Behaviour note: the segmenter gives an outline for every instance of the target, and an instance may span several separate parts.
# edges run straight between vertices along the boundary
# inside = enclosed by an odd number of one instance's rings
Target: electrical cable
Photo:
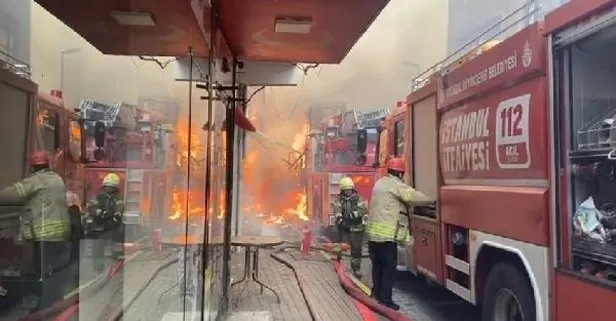
[[[162,62],[157,59],[153,57],[138,56],[141,60],[153,62],[157,64],[161,69],[165,69],[170,63],[176,61],[177,59],[177,58],[166,60],[168,61]]]
[[[261,91],[265,89],[266,86],[262,86],[259,88],[250,95],[244,102],[244,104],[248,104],[255,95]]]

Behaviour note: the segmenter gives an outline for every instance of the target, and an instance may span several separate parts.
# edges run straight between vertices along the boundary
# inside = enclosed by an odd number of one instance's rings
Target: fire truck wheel
[[[503,263],[498,263],[491,269],[484,286],[482,310],[482,321],[536,321],[535,303],[532,288],[526,276],[521,271],[511,264]]]

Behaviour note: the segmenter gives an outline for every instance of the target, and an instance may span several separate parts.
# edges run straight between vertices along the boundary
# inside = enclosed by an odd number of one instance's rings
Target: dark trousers
[[[342,243],[347,243],[350,245],[351,263],[351,267],[353,271],[359,271],[361,264],[362,249],[363,231],[349,231],[345,229],[339,228],[338,231],[338,238],[335,242]]]
[[[72,246],[71,242],[55,241],[35,241],[33,244],[33,269],[36,277],[40,278],[41,282],[41,287],[37,292],[38,301],[37,308],[40,309],[47,307],[59,300],[63,299],[63,296],[77,287],[79,283],[78,276],[78,265],[72,257]]]
[[[123,246],[124,232],[123,228],[120,227],[115,229],[91,233],[90,237],[93,243],[93,249],[92,258],[95,262],[95,273],[99,274],[104,272],[112,263],[123,255],[124,252],[115,248],[122,248]]]
[[[395,279],[397,259],[397,244],[394,242],[372,242],[368,242],[370,258],[372,263],[372,273],[373,285],[372,292],[376,300],[383,303],[393,303],[392,296],[392,291]]]

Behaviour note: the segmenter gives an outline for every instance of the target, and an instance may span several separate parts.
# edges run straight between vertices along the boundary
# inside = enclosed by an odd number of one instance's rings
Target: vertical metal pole
[[[213,102],[214,96],[213,85],[214,71],[213,73],[214,63],[214,58],[215,50],[214,46],[216,34],[215,35],[216,25],[215,14],[214,10],[210,10],[210,22],[211,20],[210,44],[208,62],[207,89],[208,100],[207,101],[207,124],[208,124],[206,136],[205,175],[205,207],[203,238],[202,243],[203,247],[201,257],[203,269],[202,274],[210,267],[209,256],[209,248],[208,244],[210,215],[209,210],[212,205],[211,202],[211,155],[213,140],[213,127],[214,123],[213,116]],[[205,290],[206,284],[202,281],[201,288],[201,312],[200,321],[205,321]]]
[[[245,156],[244,150],[245,144],[244,145],[246,133],[244,129],[237,128],[238,137],[237,138],[236,149],[238,154],[235,158],[235,171],[236,175],[235,180],[236,184],[235,191],[235,198],[234,202],[236,211],[235,210],[234,231],[234,235],[236,236],[240,234],[240,227],[243,215],[240,211],[241,207],[242,189],[242,184],[241,184],[243,173],[241,163]],[[241,85],[238,90],[239,92],[238,97],[242,100],[241,106],[243,111],[246,112],[246,86]]]
[[[189,224],[188,219],[190,207],[189,202],[191,172],[191,159],[192,139],[191,141],[192,133],[192,88],[193,84],[192,80],[193,76],[193,67],[194,59],[192,49],[192,47],[189,47],[189,54],[190,60],[189,67],[190,73],[188,93],[189,97],[188,104],[188,132],[187,145],[188,151],[186,177],[187,183],[186,181],[187,194],[185,202],[185,233],[184,256],[185,257],[181,259],[185,261],[188,254],[188,242]],[[184,263],[184,297],[188,290],[187,287],[187,264]],[[186,317],[186,298],[182,298],[183,303],[184,321]]]
[[[234,157],[235,113],[237,90],[235,90],[236,84],[236,78],[237,64],[236,57],[233,57],[232,64],[232,91],[231,99],[226,106],[226,119],[225,123],[226,139],[226,150],[225,179],[226,183],[225,187],[225,209],[223,243],[223,269],[222,310],[225,315],[228,311],[229,304],[230,276],[231,242],[231,229],[233,206],[233,184],[234,168],[233,163]]]

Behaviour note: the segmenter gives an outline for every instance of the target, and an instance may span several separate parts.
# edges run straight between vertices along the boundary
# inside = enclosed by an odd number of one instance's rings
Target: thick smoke
[[[308,122],[308,112],[310,108],[325,108],[344,105],[347,109],[371,109],[392,107],[396,101],[404,99],[408,93],[412,79],[420,72],[443,58],[446,50],[446,36],[447,0],[392,0],[340,65],[325,65],[310,69],[298,87],[269,88],[257,95],[249,108],[260,131],[280,143],[291,146]],[[300,173],[289,165],[300,156],[256,134],[250,134],[247,140],[247,158],[244,162],[244,188],[243,199],[246,206],[259,204],[262,211],[274,211],[294,206],[295,195],[304,191]]]
[[[257,95],[250,107],[260,130],[272,139],[289,146],[307,121],[307,112],[310,107],[344,106],[348,108],[369,109],[390,107],[407,95],[412,78],[421,71],[443,58],[446,48],[447,0],[392,0],[339,65],[322,65],[309,71],[300,85],[294,88],[270,88]],[[32,26],[31,53],[32,77],[42,91],[63,88],[67,104],[74,107],[83,99],[91,99],[106,103],[121,101],[136,104],[140,96],[169,97],[175,99],[182,110],[180,118],[187,118],[188,87],[186,83],[173,82],[174,67],[162,69],[154,63],[141,60],[136,57],[105,56],[39,6],[32,1]],[[247,140],[248,160],[252,152],[255,158],[252,173],[245,172],[244,199],[258,200],[272,208],[284,209],[296,206],[295,192],[301,192],[300,174],[289,166],[299,155],[257,135],[249,134]],[[205,120],[205,104],[197,98],[193,102],[193,132],[198,131]],[[205,94],[193,91],[195,98]]]

